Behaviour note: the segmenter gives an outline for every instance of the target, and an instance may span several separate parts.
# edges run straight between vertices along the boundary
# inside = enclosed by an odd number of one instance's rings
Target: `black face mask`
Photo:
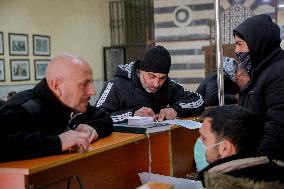
[[[248,52],[236,52],[235,55],[239,58],[240,62],[241,60],[240,67],[244,69],[250,74],[252,70],[251,65],[251,60],[250,53]]]

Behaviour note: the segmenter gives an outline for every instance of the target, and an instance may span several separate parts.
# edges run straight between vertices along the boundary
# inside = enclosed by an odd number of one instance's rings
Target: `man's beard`
[[[143,75],[144,74],[139,74],[139,78],[142,86],[146,92],[150,93],[154,93],[158,91],[159,89],[160,88],[155,88],[157,89],[153,91],[151,90],[150,89],[146,83],[144,78]]]

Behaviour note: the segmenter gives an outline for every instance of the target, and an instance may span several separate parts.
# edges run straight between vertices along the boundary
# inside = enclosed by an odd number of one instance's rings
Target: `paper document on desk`
[[[168,183],[173,184],[175,189],[203,189],[203,187],[200,181],[196,181],[187,179],[173,177],[156,174],[150,174],[146,172],[141,172],[143,173],[138,173],[141,183],[144,184],[148,182],[149,182],[149,177],[151,182],[157,182]]]
[[[190,120],[183,120],[176,119],[172,120],[166,120],[161,123],[167,123],[173,125],[177,125],[190,129],[198,129],[200,128],[202,123]]]
[[[152,124],[154,123],[154,118],[152,117],[135,116],[133,116],[133,117],[131,116],[127,118],[128,120],[128,125],[140,125],[138,126]]]

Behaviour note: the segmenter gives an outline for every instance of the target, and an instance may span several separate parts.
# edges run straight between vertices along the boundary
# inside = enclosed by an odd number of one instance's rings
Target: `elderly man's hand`
[[[60,141],[61,139],[62,151],[70,150],[71,149],[75,149],[75,151],[80,152],[84,152],[88,150],[90,142],[89,141],[89,134],[84,132],[78,132],[73,130],[69,130],[59,135]]]
[[[163,121],[165,119],[169,120],[171,119],[175,119],[177,115],[177,112],[172,108],[163,108],[165,109],[161,109],[159,114],[157,115],[156,116],[156,120],[161,121]]]
[[[79,124],[76,129],[76,131],[81,132],[87,133],[89,137],[88,137],[89,139],[90,144],[92,142],[98,138],[98,135],[96,130],[90,126],[86,124]]]
[[[154,117],[155,115],[154,111],[150,108],[146,107],[143,107],[135,111],[134,116],[139,116],[150,117]]]

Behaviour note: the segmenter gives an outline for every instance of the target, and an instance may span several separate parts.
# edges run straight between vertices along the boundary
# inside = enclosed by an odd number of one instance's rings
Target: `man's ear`
[[[54,79],[50,81],[50,85],[52,92],[56,94],[56,96],[60,97],[61,95],[62,97],[62,93],[60,85],[60,81],[57,77],[56,79]]]
[[[219,146],[219,152],[221,157],[223,158],[233,155],[237,153],[236,149],[233,143],[232,144],[229,140],[225,139],[224,138],[223,144],[222,142]]]

